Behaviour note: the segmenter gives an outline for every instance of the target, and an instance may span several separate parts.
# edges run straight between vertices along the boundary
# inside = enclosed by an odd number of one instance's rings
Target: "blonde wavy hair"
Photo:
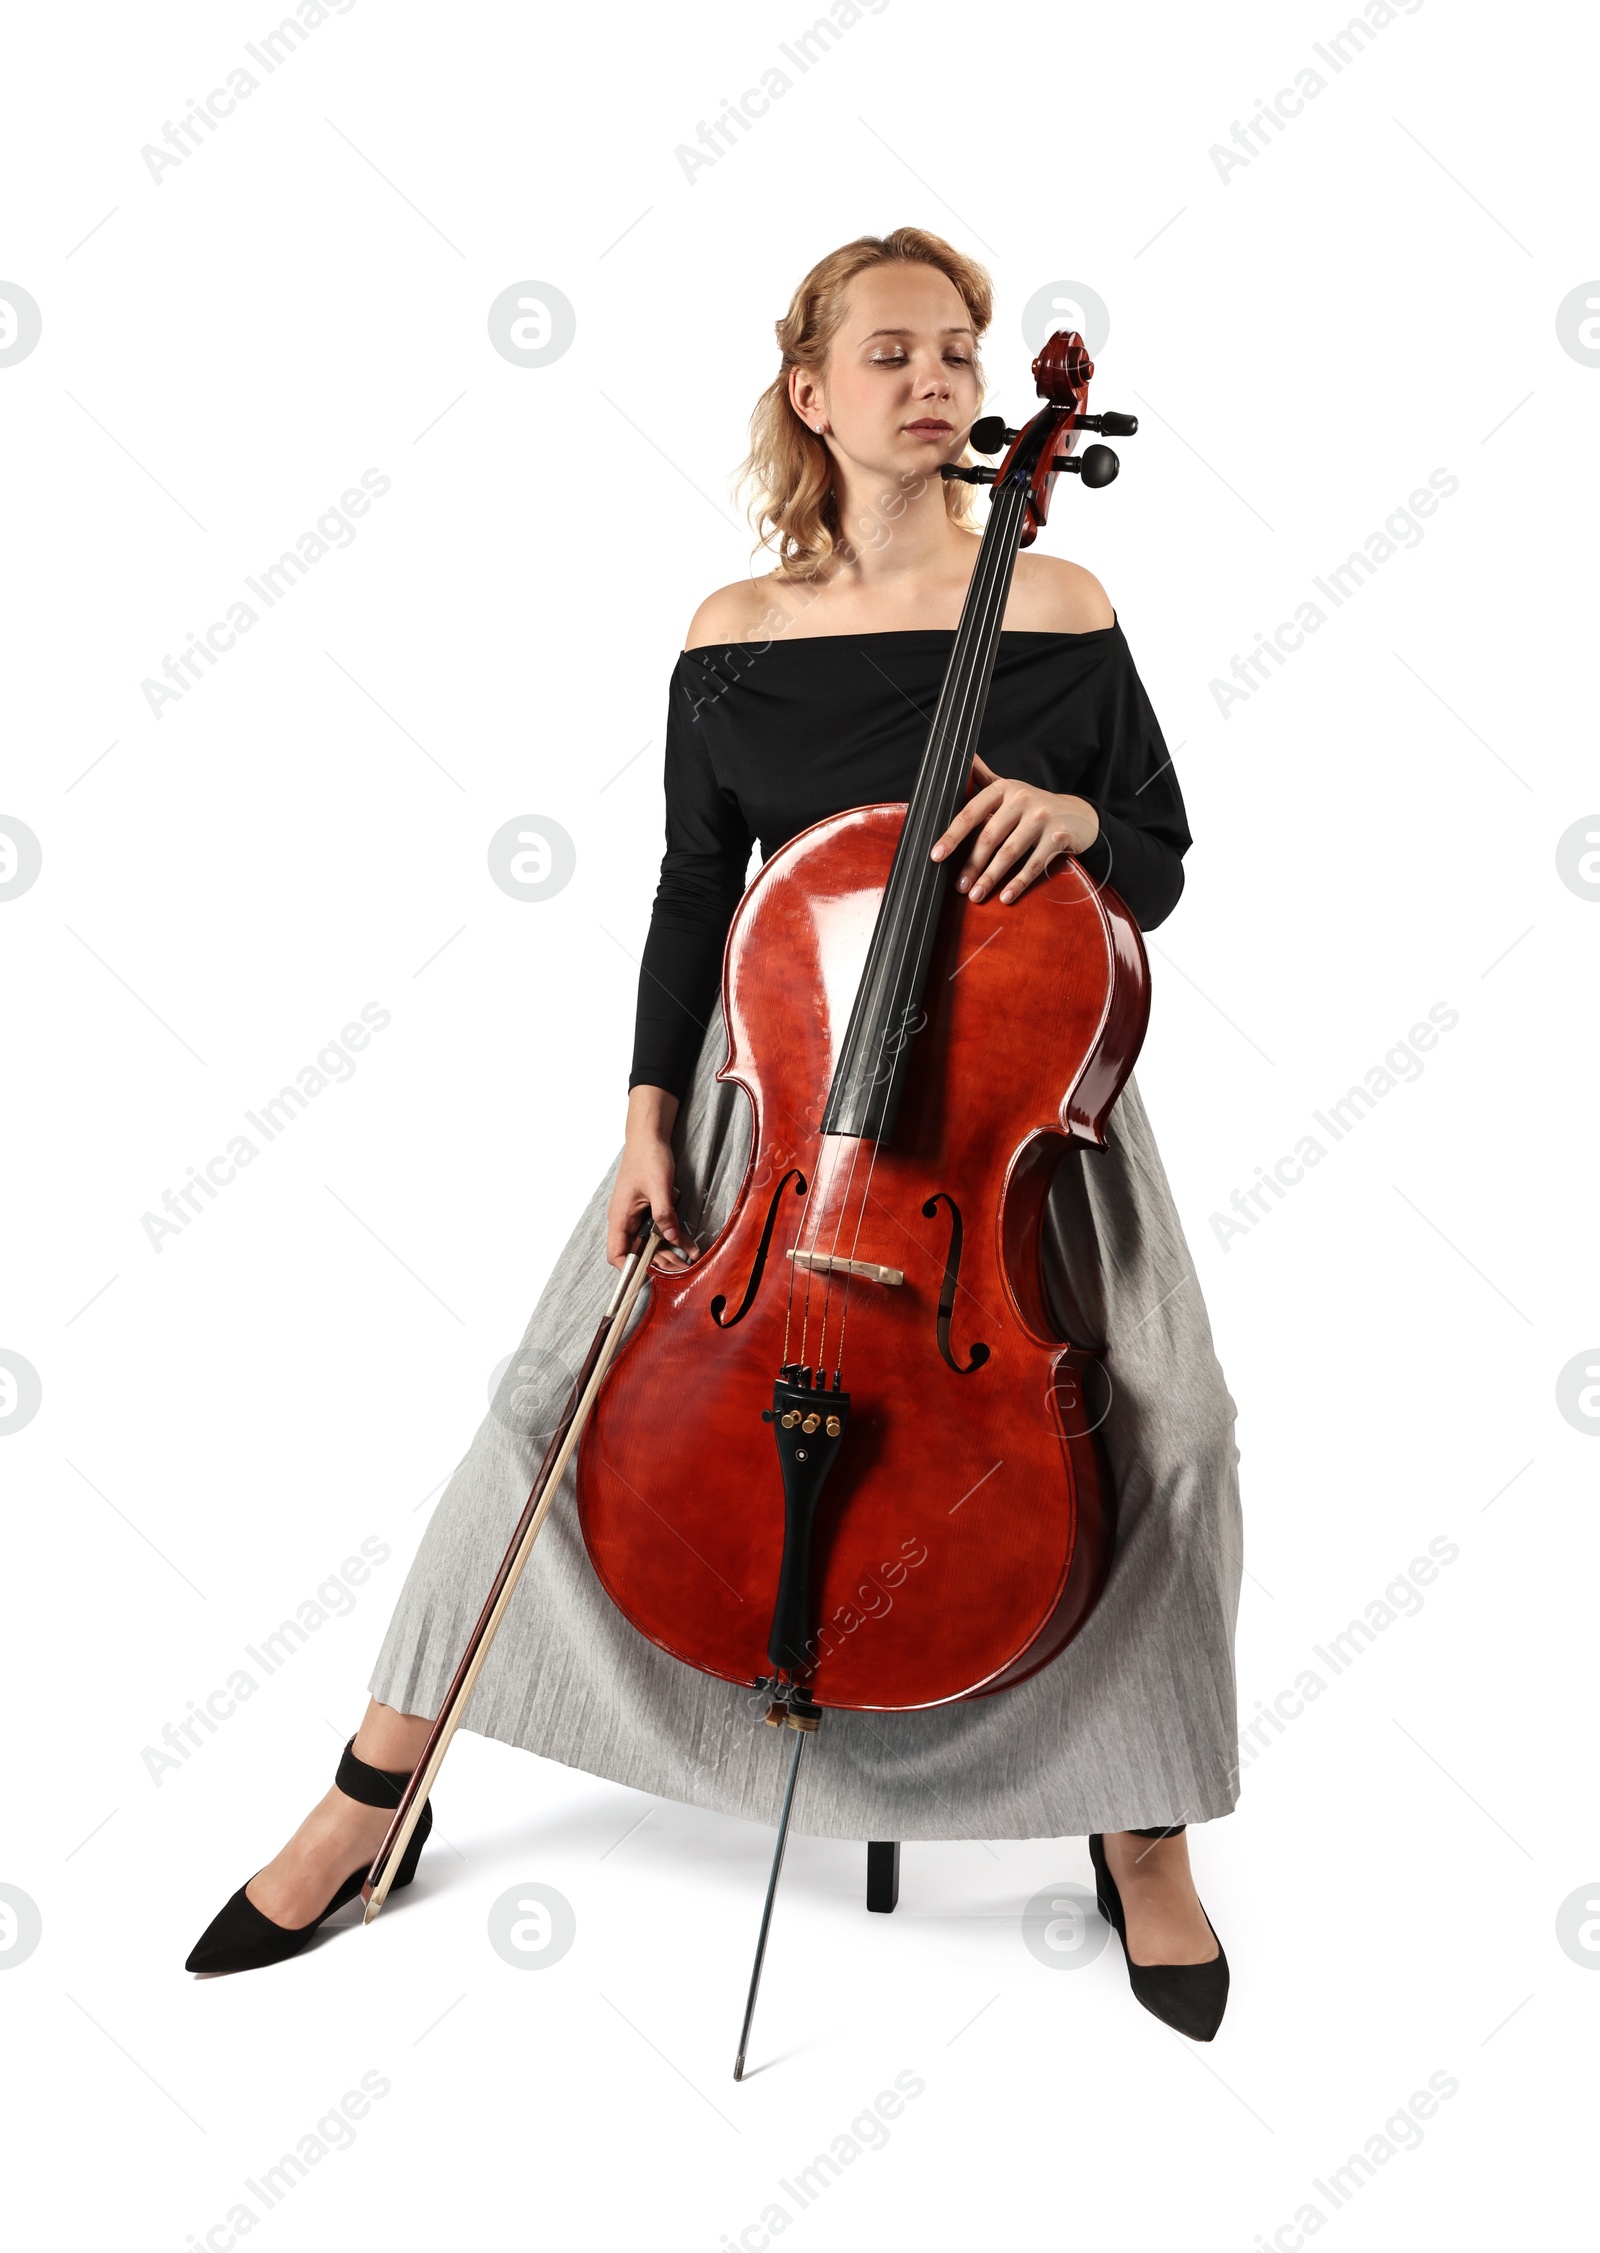
[[[803,278],[784,317],[774,324],[781,356],[779,372],[761,396],[750,420],[750,450],[739,472],[739,487],[751,493],[749,513],[758,534],[757,548],[775,552],[781,576],[794,580],[824,575],[832,557],[853,553],[839,521],[832,464],[826,444],[797,414],[789,398],[789,372],[798,365],[820,373],[843,320],[849,286],[860,273],[888,264],[923,264],[949,278],[964,302],[977,340],[983,336],[993,315],[993,285],[986,269],[931,232],[904,226],[883,237],[862,236],[826,255]],[[956,523],[972,523],[975,488],[957,480],[943,483],[946,510]],[[984,376],[974,354],[981,396]]]

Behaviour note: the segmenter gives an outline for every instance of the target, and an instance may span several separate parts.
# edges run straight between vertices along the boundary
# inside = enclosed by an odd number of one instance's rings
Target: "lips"
[[[904,425],[909,434],[931,437],[944,437],[952,434],[953,426],[946,421],[935,419],[924,419]]]

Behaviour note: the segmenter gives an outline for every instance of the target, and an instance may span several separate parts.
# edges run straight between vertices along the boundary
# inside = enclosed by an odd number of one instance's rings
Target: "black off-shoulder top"
[[[909,800],[953,643],[953,631],[919,629],[691,649],[680,654],[671,679],[665,753],[666,846],[641,966],[630,1087],[647,1083],[684,1096],[718,992],[724,943],[757,839],[763,860],[815,821],[861,804]],[[1100,833],[1081,861],[1095,881],[1113,883],[1144,930],[1168,917],[1183,890],[1182,857],[1192,842],[1172,761],[1119,623],[1087,633],[1002,633],[978,749],[995,773],[1084,798],[1097,812]]]

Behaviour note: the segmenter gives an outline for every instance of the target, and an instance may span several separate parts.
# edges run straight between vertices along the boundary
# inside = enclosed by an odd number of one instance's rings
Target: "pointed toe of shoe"
[[[197,1974],[226,1972],[272,1961],[282,1952],[292,1952],[299,1942],[299,1935],[273,1923],[250,1902],[242,1885],[212,1920],[193,1947],[185,1963],[186,1971]],[[287,1950],[280,1949],[280,1943],[287,1943]]]
[[[365,1876],[365,1867],[352,1873],[320,1916],[300,1928],[284,1928],[270,1919],[251,1902],[243,1885],[225,1904],[192,1949],[183,1968],[192,1973],[204,1975],[259,1968],[285,1960],[302,1950],[328,1916],[358,1893]]]
[[[1225,2012],[1230,1980],[1227,1958],[1220,1946],[1217,1958],[1201,1964],[1141,1966],[1128,1962],[1130,1985],[1137,2000],[1162,2022],[1193,2041],[1208,2042],[1214,2038]]]
[[[1137,1964],[1128,1953],[1125,1919],[1121,1898],[1106,1861],[1102,1836],[1096,1833],[1087,1841],[1095,1875],[1097,1908],[1121,1940],[1131,1991],[1144,2008],[1166,2025],[1190,2039],[1206,2043],[1213,2039],[1225,2013],[1230,1981],[1229,1965],[1219,1938],[1217,1957],[1199,1964]]]

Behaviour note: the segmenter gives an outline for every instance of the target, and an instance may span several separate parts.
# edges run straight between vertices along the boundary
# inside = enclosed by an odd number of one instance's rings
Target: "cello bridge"
[[[797,1265],[815,1271],[849,1275],[888,1286],[901,1286],[905,1279],[903,1270],[877,1263],[857,1260],[834,1254],[792,1249],[785,1256]]]

